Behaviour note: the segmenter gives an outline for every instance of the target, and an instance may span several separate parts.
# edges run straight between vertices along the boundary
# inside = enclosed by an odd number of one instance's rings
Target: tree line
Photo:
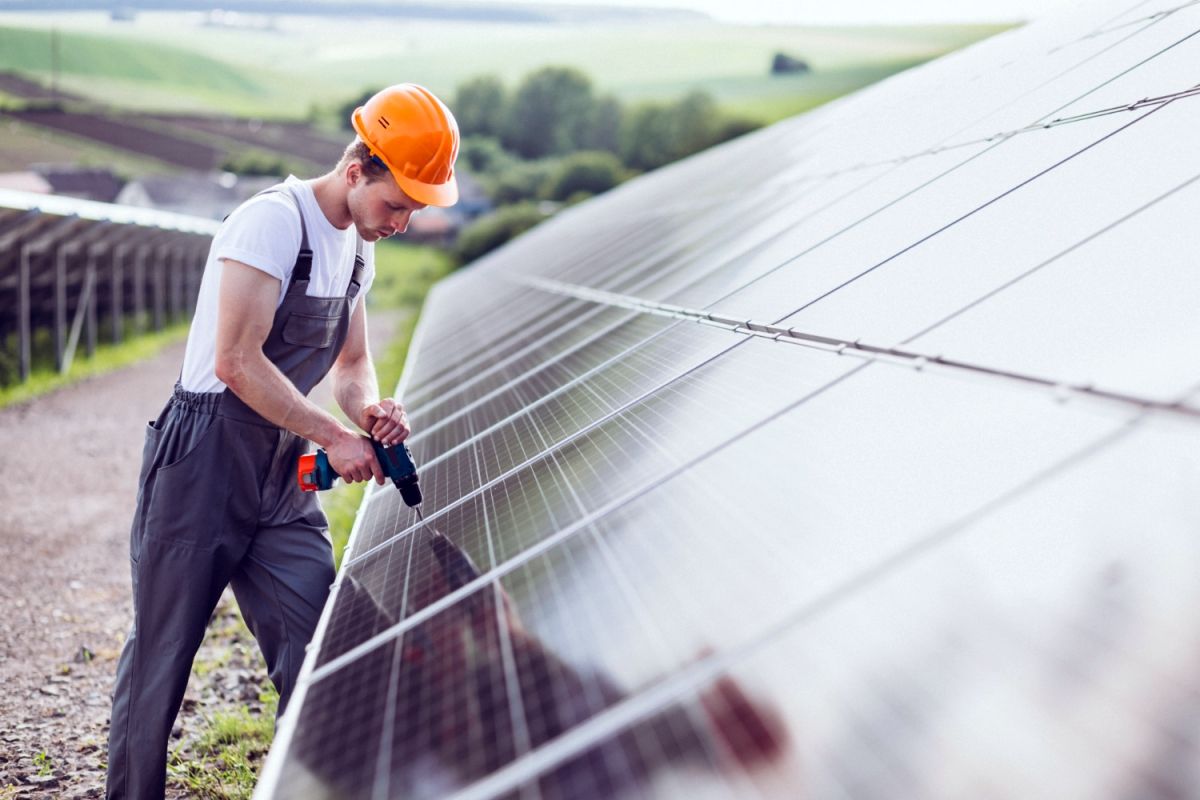
[[[639,173],[649,171],[760,127],[758,122],[724,113],[710,94],[695,90],[673,101],[643,102],[627,106],[611,94],[599,94],[588,75],[573,67],[547,66],[528,74],[511,91],[494,75],[477,76],[459,85],[451,104],[463,137],[460,157],[498,208],[462,231],[456,247],[463,262],[472,260],[546,218],[556,204],[574,203],[609,189]],[[373,90],[345,105],[341,118],[348,121],[352,110],[371,96]]]

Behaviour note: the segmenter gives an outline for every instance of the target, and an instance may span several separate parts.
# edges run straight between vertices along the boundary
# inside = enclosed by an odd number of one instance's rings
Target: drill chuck
[[[377,460],[384,473],[398,489],[407,506],[415,507],[421,504],[422,498],[416,468],[411,453],[403,442],[389,448],[374,440],[370,440]],[[317,491],[329,489],[340,476],[333,469],[323,448],[301,457],[298,469],[298,481],[302,491]]]

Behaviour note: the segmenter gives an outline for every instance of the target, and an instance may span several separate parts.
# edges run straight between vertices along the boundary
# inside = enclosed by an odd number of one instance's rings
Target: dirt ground
[[[0,799],[35,797],[78,798],[102,796],[109,712],[117,658],[131,619],[128,540],[145,423],[156,416],[170,393],[182,360],[182,342],[137,365],[75,384],[26,404],[0,410],[0,670]],[[242,660],[193,678],[175,734],[179,742],[201,727],[204,715],[255,696],[266,675]],[[395,322],[385,314],[372,314],[373,350],[391,340]],[[325,407],[331,404],[327,388],[319,386],[312,398]]]

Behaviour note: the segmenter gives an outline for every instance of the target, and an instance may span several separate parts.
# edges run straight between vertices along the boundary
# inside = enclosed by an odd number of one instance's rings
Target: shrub
[[[491,176],[491,180],[484,182],[492,201],[497,205],[506,205],[539,198],[543,187],[555,171],[557,164],[555,160],[516,161],[499,173]]]
[[[591,79],[578,69],[567,67],[547,67],[529,74],[518,87],[509,105],[502,140],[505,147],[526,158],[536,158],[567,153],[582,147],[588,128],[593,105]]]
[[[502,133],[508,102],[503,85],[495,76],[483,75],[471,79],[458,86],[452,108],[461,132],[464,136],[475,135],[495,137]]]
[[[498,139],[488,136],[464,136],[461,142],[459,155],[471,172],[477,175],[497,174],[509,168],[517,161],[516,157],[502,148]]]
[[[499,247],[547,218],[549,214],[543,210],[535,203],[524,202],[501,208],[476,220],[465,228],[459,235],[456,246],[457,253],[463,263],[468,263]]]
[[[594,195],[607,191],[626,179],[627,173],[619,159],[611,153],[599,151],[584,151],[564,157],[542,187],[541,196],[547,200],[564,201],[579,193]]]

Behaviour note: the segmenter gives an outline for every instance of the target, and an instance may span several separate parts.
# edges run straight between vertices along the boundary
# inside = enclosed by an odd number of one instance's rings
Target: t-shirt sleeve
[[[277,192],[253,198],[234,211],[224,224],[214,243],[214,257],[219,260],[236,260],[263,271],[284,282],[288,282],[300,247],[301,235],[299,211],[290,199]]]

